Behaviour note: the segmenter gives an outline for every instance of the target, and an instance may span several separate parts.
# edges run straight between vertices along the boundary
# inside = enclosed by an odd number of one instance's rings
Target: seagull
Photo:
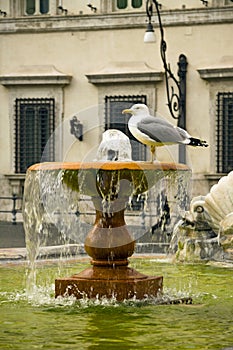
[[[164,119],[159,117],[150,115],[148,107],[144,104],[135,104],[129,109],[125,109],[121,112],[124,114],[130,114],[132,115],[128,122],[128,126],[131,133],[137,140],[151,148],[151,162],[153,163],[155,156],[155,148],[159,146],[177,144],[183,144],[187,145],[196,146],[208,147],[207,142],[193,137],[189,135],[187,131],[179,127],[175,126]]]

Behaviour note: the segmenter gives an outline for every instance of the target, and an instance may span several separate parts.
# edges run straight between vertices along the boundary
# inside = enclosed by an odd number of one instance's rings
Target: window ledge
[[[209,191],[211,190],[212,186],[218,183],[218,182],[222,177],[227,175],[227,173],[212,173],[208,174],[203,175],[208,182],[209,187]]]
[[[228,173],[208,173],[210,174],[206,174],[204,175],[206,179],[210,180],[217,181],[224,176],[228,175],[226,174]]]
[[[111,62],[111,63],[99,71],[98,72],[86,74],[89,83],[96,84],[118,83],[153,82],[159,82],[163,80],[163,73],[155,70],[149,67],[146,63],[142,62]]]
[[[18,195],[22,196],[22,191],[24,184],[26,176],[26,174],[5,174],[5,176],[8,180],[12,189],[12,193]]]
[[[17,71],[4,75],[0,76],[0,83],[5,86],[24,85],[65,85],[70,84],[72,77],[57,70],[54,66],[50,65],[35,65],[31,66],[20,66]]]
[[[206,80],[219,79],[233,78],[233,67],[224,67],[220,68],[212,68],[198,69],[198,73],[199,73],[201,78]]]

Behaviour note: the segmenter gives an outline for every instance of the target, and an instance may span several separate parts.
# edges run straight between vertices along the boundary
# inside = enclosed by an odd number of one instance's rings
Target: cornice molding
[[[87,78],[89,83],[96,84],[118,83],[132,83],[159,82],[163,80],[163,74],[164,73],[160,72],[152,73],[132,73],[112,74],[103,74],[105,75],[92,74],[86,75]]]
[[[233,77],[233,67],[224,67],[220,68],[211,68],[199,69],[197,70],[201,78],[206,80],[221,79],[225,79],[229,78],[232,79]]]
[[[20,66],[17,71],[13,72],[9,74],[1,75],[0,78],[0,83],[5,86],[30,85],[61,85],[59,86],[70,84],[72,77],[57,70],[54,66],[50,65],[40,65],[42,66],[35,65],[30,66]]]
[[[0,33],[4,34],[21,33],[29,32],[30,33],[52,32],[65,31],[87,31],[119,29],[140,28],[146,28],[146,12],[128,13],[130,12],[120,13],[90,15],[45,16],[28,16],[13,18],[9,17],[5,18],[0,18]],[[223,7],[174,10],[167,11],[161,11],[162,22],[164,27],[169,26],[178,26],[187,25],[191,26],[196,25],[201,25],[233,23],[233,6],[229,6]],[[158,20],[157,16],[153,16],[152,22],[154,27],[158,26]]]
[[[89,83],[96,84],[129,83],[148,83],[159,82],[163,80],[163,72],[154,70],[145,63],[143,62],[112,62],[100,70],[96,72],[86,74]]]

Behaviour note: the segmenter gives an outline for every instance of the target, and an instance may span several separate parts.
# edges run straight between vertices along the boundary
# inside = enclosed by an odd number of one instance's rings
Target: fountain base
[[[90,298],[103,297],[110,298],[115,297],[117,301],[122,301],[126,299],[130,299],[134,297],[137,299],[143,299],[148,296],[151,297],[155,297],[162,291],[163,285],[163,276],[148,276],[126,266],[110,266],[108,267],[94,266],[84,270],[79,274],[64,278],[55,279],[55,297],[62,296],[68,296],[72,295],[79,299],[85,297]]]

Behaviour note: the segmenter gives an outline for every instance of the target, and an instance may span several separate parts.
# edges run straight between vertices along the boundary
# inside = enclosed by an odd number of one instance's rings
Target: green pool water
[[[81,261],[57,263],[53,262],[41,264],[37,267],[37,279],[36,286],[27,291],[26,284],[28,272],[26,264],[8,264],[0,265],[0,349],[70,349],[110,350],[115,349],[159,349],[163,350],[178,349],[197,349],[195,350],[233,348],[233,267],[206,265],[189,265],[173,264],[151,258],[132,258],[130,266],[149,275],[164,275],[164,293],[168,298],[190,296],[194,299],[192,305],[181,304],[177,305],[157,305],[155,301],[128,301],[124,303],[119,303],[114,300],[77,301],[72,298],[66,299],[54,299],[54,281],[57,276],[67,276],[80,271],[90,264],[86,261]]]

